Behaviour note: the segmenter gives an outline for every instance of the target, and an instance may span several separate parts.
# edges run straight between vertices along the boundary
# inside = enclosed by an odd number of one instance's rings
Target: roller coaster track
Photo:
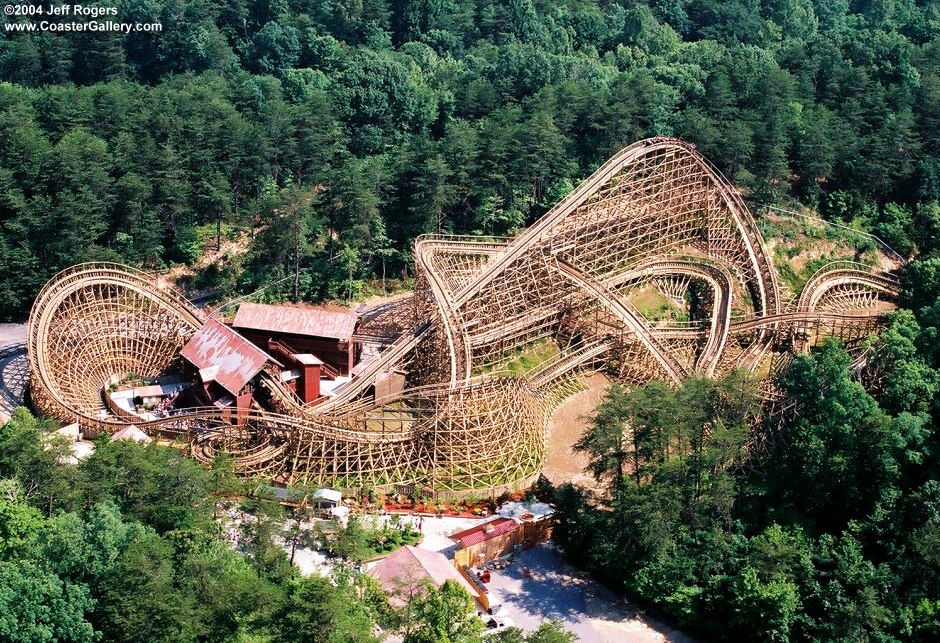
[[[58,386],[49,384],[57,381],[57,365],[49,361],[50,351],[47,342],[56,321],[55,313],[76,293],[84,289],[105,289],[109,287],[129,290],[146,299],[153,301],[171,311],[194,333],[205,321],[202,313],[180,295],[172,290],[156,287],[158,276],[116,264],[104,263],[82,263],[64,270],[51,279],[40,292],[31,311],[28,325],[27,350],[29,357],[31,376],[35,382],[42,384],[36,390],[49,394],[49,402],[67,417],[81,414],[81,410],[72,408],[69,402],[60,395]]]
[[[470,339],[459,311],[476,294],[482,291],[514,263],[547,243],[554,228],[586,202],[598,189],[639,158],[654,152],[691,155],[701,172],[709,177],[721,201],[725,204],[743,243],[752,266],[759,300],[758,314],[776,313],[779,309],[776,277],[765,246],[752,217],[738,195],[726,182],[717,170],[695,152],[692,146],[670,139],[651,139],[630,146],[603,165],[568,197],[544,216],[533,226],[511,241],[487,242],[477,244],[465,237],[426,236],[416,242],[416,259],[426,275],[440,313],[449,355],[451,388],[470,377],[472,347],[491,341],[496,329],[486,336]],[[454,293],[448,292],[448,286],[434,270],[433,255],[447,251],[486,254],[490,256],[484,267],[469,282]],[[714,333],[699,358],[697,367],[708,373],[713,372],[726,337],[721,319],[730,315],[730,305],[726,314],[718,315]],[[671,362],[672,366],[666,370],[675,379],[688,370],[662,347],[653,353],[660,362]],[[764,334],[754,345],[760,349],[768,348],[773,334]],[[636,332],[646,346],[656,341],[640,331]],[[726,281],[724,275],[719,278],[709,275],[711,281],[720,285]],[[634,327],[641,328],[644,322],[634,314]],[[348,399],[345,394],[326,409]],[[521,317],[518,324],[524,325],[527,318]],[[367,389],[364,382],[358,390]]]
[[[512,239],[427,235],[415,241],[416,284],[414,297],[376,309],[356,338],[387,347],[331,398],[314,405],[305,404],[285,386],[275,365],[267,365],[255,383],[269,390],[275,403],[260,394],[252,411],[188,408],[158,418],[117,410],[107,399],[107,389],[134,373],[145,379],[179,373],[179,349],[206,322],[206,316],[176,292],[161,286],[160,277],[113,264],[81,264],[60,273],[42,289],[31,311],[27,339],[33,400],[42,411],[65,422],[78,421],[87,432],[113,432],[133,421],[145,431],[188,440],[193,457],[208,464],[224,448],[242,474],[350,488],[367,484],[390,489],[398,485],[456,494],[511,490],[531,482],[541,469],[548,414],[584,367],[603,368],[628,382],[662,376],[677,383],[695,371],[709,376],[738,362],[755,371],[769,350],[801,351],[830,332],[857,341],[879,322],[877,306],[898,296],[896,279],[853,263],[829,264],[810,279],[797,302],[782,305],[775,268],[755,222],[735,189],[689,143],[657,137],[631,145],[608,161],[531,227]],[[713,292],[711,318],[695,327],[651,323],[630,303],[630,289],[654,279],[675,276],[679,289],[692,278],[706,283]],[[523,376],[500,370],[535,344],[553,340],[569,347]],[[412,385],[398,394],[370,396],[379,375],[400,369]],[[776,342],[783,332],[794,333],[800,342]],[[752,342],[742,351],[727,339]],[[470,377],[476,367],[487,375]]]
[[[801,311],[808,311],[816,308],[819,301],[827,291],[836,286],[848,284],[864,286],[873,290],[896,298],[899,291],[899,281],[893,275],[872,273],[865,265],[852,262],[843,261],[828,264],[819,269],[807,282],[798,300],[797,309]]]
[[[639,312],[628,302],[620,298],[601,282],[563,261],[555,259],[559,272],[587,293],[616,316],[635,335],[657,360],[670,378],[677,382],[689,374],[688,369],[675,358],[666,347],[658,341],[649,325]]]
[[[606,162],[570,195],[547,213],[534,225],[526,230],[501,252],[493,257],[475,279],[460,290],[454,297],[455,305],[462,306],[477,293],[487,286],[512,263],[543,243],[558,224],[586,202],[600,187],[607,183],[619,172],[642,156],[658,151],[675,153],[678,147],[694,158],[703,172],[709,176],[728,208],[744,241],[757,278],[760,303],[759,308],[762,314],[779,312],[779,299],[776,278],[768,252],[753,218],[737,194],[715,168],[704,159],[694,152],[694,147],[674,139],[649,139],[629,146]]]
[[[817,322],[864,322],[881,318],[880,313],[874,312],[844,313],[821,311],[806,311],[804,312],[793,312],[762,318],[755,318],[730,324],[728,334],[733,335],[771,328],[785,328],[796,323]],[[669,338],[692,339],[708,334],[704,328],[668,327],[655,327],[652,332],[660,338]]]
[[[438,272],[434,269],[432,255],[435,251],[459,249],[467,244],[449,244],[424,238],[416,241],[414,256],[428,277],[432,292],[438,306],[450,355],[450,388],[455,389],[459,381],[467,381],[470,377],[471,353],[471,344],[459,312],[452,300],[451,295]]]
[[[726,202],[739,230],[744,236],[749,257],[754,266],[760,294],[760,302],[757,313],[765,315],[774,315],[780,312],[781,305],[776,270],[773,265],[770,254],[754,218],[743,201],[738,191],[732,188],[731,184],[723,174],[705,158],[696,155],[718,189],[722,199]]]
[[[586,363],[595,359],[614,348],[615,344],[611,339],[601,339],[588,343],[574,351],[561,353],[556,359],[541,365],[534,371],[526,375],[533,388],[541,388],[549,385],[561,377]]]
[[[432,322],[426,322],[412,332],[404,334],[385,350],[378,359],[373,362],[358,376],[339,390],[336,395],[325,402],[311,409],[315,414],[324,414],[334,411],[363,393],[374,384],[376,376],[398,364],[402,359],[416,348],[432,329]]]
[[[470,342],[473,347],[487,344],[506,336],[514,334],[550,318],[557,317],[559,313],[556,307],[544,307],[506,321],[484,331],[471,334]]]
[[[676,259],[649,262],[608,280],[606,285],[610,287],[654,276],[677,275],[686,275],[700,278],[709,284],[714,294],[713,308],[707,342],[696,364],[696,369],[708,376],[712,376],[725,345],[731,324],[731,313],[732,295],[734,286],[732,277],[724,268],[700,261]],[[654,335],[663,336],[655,329],[649,329]]]
[[[790,326],[795,323],[810,322],[855,322],[872,320],[880,317],[879,313],[840,313],[820,311],[806,311],[787,313],[765,318],[757,318],[733,324],[730,331],[736,334],[769,327],[784,326]]]

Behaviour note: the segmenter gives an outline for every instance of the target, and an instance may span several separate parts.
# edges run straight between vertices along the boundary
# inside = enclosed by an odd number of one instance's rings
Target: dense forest
[[[907,310],[896,312],[876,345],[878,382],[867,391],[850,373],[848,353],[833,341],[811,356],[800,356],[781,380],[798,411],[764,418],[765,426],[756,432],[766,437],[756,445],[750,429],[760,408],[755,381],[736,373],[720,382],[693,378],[674,390],[658,382],[631,390],[612,386],[578,445],[590,456],[591,470],[608,485],[601,498],[589,498],[583,489],[565,485],[558,490],[559,523],[554,537],[567,555],[625,593],[656,607],[689,631],[712,641],[940,641],[940,360],[936,345],[940,288],[934,263],[932,307],[923,309],[922,322]]]
[[[117,2],[119,20],[162,23],[162,33],[104,34],[5,33],[0,45],[0,320],[23,320],[38,288],[54,272],[80,260],[118,260],[154,269],[196,260],[214,233],[240,243],[198,281],[227,295],[271,285],[265,296],[313,299],[355,297],[373,278],[408,275],[411,240],[423,232],[509,234],[536,218],[620,147],[650,135],[675,135],[693,142],[759,205],[793,198],[833,218],[877,232],[902,252],[930,251],[940,242],[940,6],[934,0],[652,0],[323,0],[124,0]]]
[[[351,563],[374,555],[361,538],[369,533],[353,520],[328,542],[336,557],[331,575],[301,575],[285,545],[320,537],[299,527],[302,515],[262,496],[244,497],[252,482],[237,479],[223,456],[207,471],[175,448],[99,438],[93,455],[76,464],[68,462],[71,447],[54,422],[39,420],[22,408],[0,430],[0,640],[9,643],[379,643],[391,631],[406,643],[482,643],[484,626],[468,593],[451,580],[413,596],[405,606],[392,606],[377,581],[355,571]],[[492,643],[573,643],[574,637],[553,620],[526,634],[513,627],[485,639]],[[234,505],[250,512],[251,519],[242,522],[237,547],[223,537],[219,517]]]

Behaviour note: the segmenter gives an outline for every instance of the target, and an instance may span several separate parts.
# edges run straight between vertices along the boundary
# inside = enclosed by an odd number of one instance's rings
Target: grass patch
[[[768,244],[772,249],[775,264],[782,280],[795,293],[801,292],[810,276],[826,263],[846,259],[869,265],[876,265],[884,256],[873,240],[861,232],[862,223],[856,219],[845,227],[838,227],[817,221],[775,214],[761,219],[759,224]]]
[[[795,293],[800,293],[803,289],[810,278],[819,270],[828,264],[836,261],[855,260],[855,257],[851,255],[828,255],[814,258],[807,261],[799,270],[795,270],[791,264],[781,263],[778,267],[778,271],[781,277],[790,289]]]
[[[518,350],[514,356],[505,364],[505,368],[514,376],[518,376],[523,374],[556,357],[561,352],[556,343],[552,341],[543,341]]]
[[[801,290],[805,282],[793,269],[788,263],[780,263],[778,266],[778,271],[780,276],[792,292],[797,293]]]
[[[482,375],[498,371],[507,370],[511,376],[520,376],[557,356],[561,351],[557,344],[550,340],[543,340],[516,349],[504,360],[485,366],[474,372],[475,375]]]
[[[390,554],[403,546],[407,545],[416,546],[422,539],[422,535],[415,531],[410,530],[402,531],[395,529],[385,529],[373,533],[370,539],[363,550],[363,559],[367,560]]]
[[[645,285],[630,292],[627,298],[645,319],[652,321],[659,321],[665,319],[673,319],[679,321],[684,321],[688,319],[688,315],[671,299],[662,294],[658,289],[650,285]]]

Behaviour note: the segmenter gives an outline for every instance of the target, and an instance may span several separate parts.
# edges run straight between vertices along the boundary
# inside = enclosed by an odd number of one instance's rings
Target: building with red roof
[[[258,346],[266,349],[272,341],[288,346],[293,353],[313,355],[343,375],[349,375],[358,356],[358,349],[352,337],[360,318],[357,313],[347,310],[332,310],[321,307],[261,304],[247,302],[240,304],[232,325],[235,329]]]
[[[202,384],[205,401],[218,406],[228,406],[237,401],[238,410],[246,409],[250,406],[251,394],[249,383],[262,369],[270,358],[266,353],[230,328],[213,319],[209,319],[190,339],[184,346],[180,354],[196,371],[195,375]]]
[[[513,547],[522,542],[523,531],[517,521],[511,518],[498,517],[492,520],[447,536],[458,544],[458,551],[465,551],[461,558],[473,565],[488,561],[506,554],[512,551]]]

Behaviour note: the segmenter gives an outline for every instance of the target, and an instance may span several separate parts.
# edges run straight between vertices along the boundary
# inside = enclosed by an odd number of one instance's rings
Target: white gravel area
[[[582,642],[599,643],[659,643],[663,642],[688,643],[694,641],[677,630],[647,615],[643,611],[565,563],[556,547],[550,543],[543,543],[520,553],[508,569],[492,572],[489,597],[491,602],[502,606],[498,613],[509,617],[520,627],[528,632],[536,629],[540,623],[553,618],[561,620],[565,628],[577,635]]]
[[[447,537],[448,535],[471,527],[491,519],[443,517],[423,517],[421,524],[421,531],[425,538],[418,546],[424,549],[441,552],[449,558],[451,558],[456,548],[456,544]]]
[[[294,563],[299,569],[301,573],[306,576],[313,575],[329,575],[333,567],[328,558],[325,552],[303,547],[298,547],[294,556]],[[289,557],[290,554],[290,547],[289,543],[284,543],[284,548]]]
[[[0,323],[0,347],[16,344],[20,344],[25,342],[26,334],[26,324]]]

